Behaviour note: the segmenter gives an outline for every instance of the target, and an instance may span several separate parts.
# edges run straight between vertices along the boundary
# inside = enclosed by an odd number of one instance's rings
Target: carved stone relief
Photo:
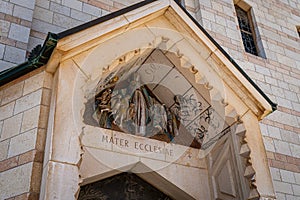
[[[197,148],[201,148],[206,149],[218,140],[222,136],[229,132],[229,126],[221,115],[214,109],[210,103],[209,90],[210,86],[203,87],[200,94],[199,89],[195,87],[194,80],[189,80],[185,77],[198,72],[191,70],[179,70],[161,50],[155,49],[150,53],[131,60],[125,63],[126,58],[120,58],[119,60],[122,64],[115,66],[113,70],[108,70],[99,82],[95,91],[95,96],[87,101],[85,113],[85,123],[92,125],[136,135]],[[214,134],[208,134],[209,131]]]

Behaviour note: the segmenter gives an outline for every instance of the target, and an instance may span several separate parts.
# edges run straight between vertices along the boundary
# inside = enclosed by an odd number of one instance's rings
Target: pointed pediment
[[[277,107],[269,99],[246,74],[194,19],[189,16],[187,12],[179,6],[173,1],[157,1],[143,2],[95,20],[83,25],[58,34],[59,40],[46,69],[50,72],[54,72],[61,62],[72,59],[85,75],[92,80],[100,77],[103,72],[110,67],[111,69],[118,65],[122,56],[124,57],[123,63],[129,61],[135,52],[158,48],[164,52],[171,52],[173,57],[177,55],[177,65],[182,67],[181,70],[188,69],[193,70],[197,72],[195,76],[196,82],[212,86],[214,91],[209,94],[222,101],[226,101],[226,96],[224,86],[228,87],[261,119]],[[98,68],[98,72],[94,71]]]

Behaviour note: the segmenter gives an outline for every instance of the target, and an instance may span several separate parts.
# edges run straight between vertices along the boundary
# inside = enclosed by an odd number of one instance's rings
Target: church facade
[[[300,38],[300,3],[294,0],[262,2],[238,0],[230,1],[175,0],[141,1],[67,0],[5,1],[1,0],[1,23],[0,68],[0,199],[252,199],[300,199],[300,192]]]

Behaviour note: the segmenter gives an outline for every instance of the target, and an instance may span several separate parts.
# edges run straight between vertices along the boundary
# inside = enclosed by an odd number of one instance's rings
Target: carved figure
[[[94,117],[98,122],[100,127],[109,128],[116,126],[123,130],[132,134],[150,137],[154,136],[155,134],[166,135],[167,140],[170,141],[178,134],[178,129],[182,113],[182,108],[179,106],[183,105],[183,97],[180,95],[175,96],[175,106],[174,110],[167,109],[166,106],[159,101],[146,86],[141,83],[140,77],[137,73],[133,73],[122,83],[116,87],[116,83],[119,79],[118,76],[111,76],[110,80],[106,80],[106,85],[100,85],[97,89],[98,93],[95,98],[95,112]]]

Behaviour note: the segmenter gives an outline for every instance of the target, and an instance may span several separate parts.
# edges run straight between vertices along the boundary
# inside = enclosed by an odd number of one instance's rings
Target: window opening
[[[253,26],[252,19],[251,21],[251,16],[249,11],[247,12],[243,10],[243,9],[236,5],[235,7],[238,20],[241,33],[244,46],[246,52],[250,53],[254,55],[258,56],[258,50],[256,41],[255,32]]]

